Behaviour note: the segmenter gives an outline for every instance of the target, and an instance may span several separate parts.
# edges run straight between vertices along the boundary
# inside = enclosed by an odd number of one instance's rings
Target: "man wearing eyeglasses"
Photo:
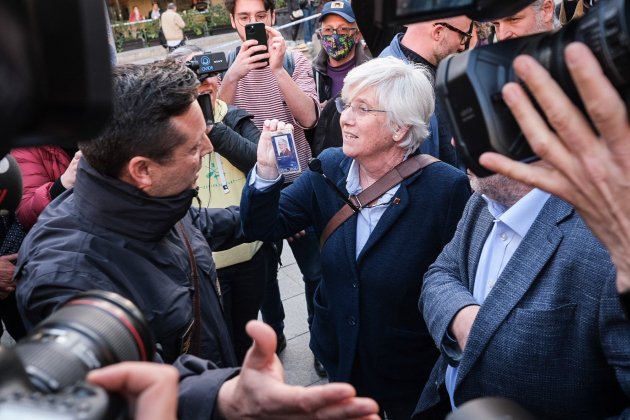
[[[381,52],[380,57],[391,56],[425,65],[430,69],[434,79],[439,62],[451,54],[462,52],[468,48],[468,44],[472,36],[472,21],[464,15],[456,17],[407,25],[406,32],[397,34],[393,39],[388,47]],[[461,166],[458,161],[455,149],[451,144],[452,134],[446,115],[441,109],[439,102],[436,100],[435,113],[430,122],[431,128],[431,137],[427,139],[423,145],[422,152],[430,154],[439,158],[444,162],[457,166]]]
[[[301,167],[306,168],[310,155],[310,149],[304,134],[304,129],[314,127],[318,121],[319,111],[310,64],[305,56],[295,50],[287,53],[285,41],[280,32],[271,26],[275,23],[275,2],[271,0],[228,0],[224,3],[230,15],[232,27],[237,30],[242,43],[232,64],[223,77],[219,91],[219,97],[225,102],[242,108],[254,116],[254,122],[260,130],[265,119],[273,118],[296,123],[294,136],[300,157]],[[268,45],[258,45],[256,40],[246,40],[245,25],[255,22],[263,22],[266,26]],[[291,75],[284,66],[285,54],[292,54],[293,70]]]
[[[313,62],[313,71],[320,103],[324,103],[331,98],[335,97],[341,90],[345,76],[354,67],[361,64],[370,59],[365,53],[361,41],[361,35],[357,25],[354,13],[349,2],[345,1],[333,1],[325,4],[320,15],[321,26],[316,32],[322,48]]]
[[[322,47],[318,55],[313,61],[313,72],[322,112],[317,126],[315,130],[311,147],[315,156],[328,147],[340,147],[342,143],[342,135],[339,121],[340,116],[331,100],[337,97],[343,86],[343,81],[348,72],[355,67],[371,59],[371,55],[367,54],[361,41],[362,37],[357,25],[354,13],[349,2],[345,1],[333,1],[325,4],[321,12],[320,18],[321,26],[316,32]]]

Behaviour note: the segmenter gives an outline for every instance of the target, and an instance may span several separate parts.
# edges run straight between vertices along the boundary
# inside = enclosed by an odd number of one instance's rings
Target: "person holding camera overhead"
[[[249,236],[264,240],[275,240],[312,225],[320,239],[323,277],[315,295],[310,347],[327,371],[330,381],[347,381],[354,385],[359,395],[374,397],[388,419],[408,419],[438,354],[417,308],[423,273],[450,239],[469,196],[468,180],[462,172],[432,157],[414,154],[428,133],[427,122],[433,110],[433,90],[426,69],[391,57],[372,60],[349,71],[338,103],[344,140],[343,148],[328,148],[320,156],[323,172],[336,187],[332,189],[322,175],[313,171],[304,172],[291,186],[283,189],[271,140],[271,132],[285,128],[285,123],[272,120],[266,122],[258,146],[258,160],[241,200],[241,215],[244,232]],[[338,196],[350,197],[356,212]],[[348,217],[338,219],[336,213],[341,209]],[[329,224],[332,220],[342,220],[341,224]]]
[[[416,411],[418,418],[424,418],[428,413],[442,415],[467,401],[484,396],[504,397],[517,402],[538,418],[558,418],[587,419],[629,415],[630,399],[630,326],[624,317],[615,286],[615,268],[607,251],[596,238],[573,207],[559,198],[499,174],[480,179],[471,173],[471,182],[476,192],[469,202],[453,239],[445,248],[425,276],[420,305],[430,332],[442,353],[423,392]],[[493,22],[500,40],[552,30],[555,26],[553,0],[537,0],[514,15]],[[543,161],[530,164],[533,170],[544,171],[547,166]],[[521,75],[530,63],[521,61],[515,68]]]

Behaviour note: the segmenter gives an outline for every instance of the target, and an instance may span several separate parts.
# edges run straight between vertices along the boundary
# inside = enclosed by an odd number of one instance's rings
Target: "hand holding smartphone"
[[[246,40],[254,39],[258,41],[258,45],[263,45],[267,47],[267,35],[264,22],[256,22],[247,24],[244,28],[245,30]],[[267,51],[258,51],[253,54],[263,54]],[[268,66],[268,59],[263,60]]]

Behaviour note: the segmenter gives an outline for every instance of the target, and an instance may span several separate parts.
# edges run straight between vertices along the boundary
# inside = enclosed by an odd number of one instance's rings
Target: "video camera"
[[[440,63],[436,77],[436,92],[448,114],[458,150],[469,168],[479,177],[493,174],[478,163],[479,156],[484,152],[493,151],[523,162],[530,162],[538,159],[530,148],[516,121],[501,96],[501,89],[506,83],[518,80],[512,68],[512,62],[519,54],[527,54],[535,58],[545,67],[571,100],[586,115],[586,111],[564,61],[564,48],[569,42],[578,41],[587,45],[598,59],[605,73],[627,104],[630,104],[630,33],[628,29],[630,19],[625,0],[602,0],[580,19],[574,20],[558,31],[508,40],[448,57]]]
[[[225,53],[221,52],[216,53],[208,52],[204,52],[203,54],[197,55],[185,63],[185,65],[196,73],[199,80],[201,82],[207,78],[224,72],[228,69],[228,65]]]
[[[195,72],[200,82],[202,82],[209,77],[225,72],[228,68],[228,65],[225,53],[221,52],[216,53],[204,52],[204,53],[196,56],[185,64],[187,67]],[[200,94],[197,99],[203,113],[206,125],[210,125],[214,124],[214,118],[211,98],[209,94]]]
[[[35,327],[28,335],[12,348],[0,347],[0,420],[33,419],[126,419],[128,415],[124,398],[107,392],[100,387],[88,384],[83,381],[90,370],[125,361],[151,361],[156,351],[149,326],[141,312],[128,300],[114,293],[101,291],[88,291],[80,294],[66,303],[58,310]]]
[[[629,11],[625,0],[600,0],[582,19],[573,21],[555,33],[546,33],[506,41],[478,48],[446,58],[439,65],[436,77],[436,95],[448,114],[458,151],[470,169],[478,176],[490,176],[491,172],[479,165],[478,158],[483,152],[494,151],[522,161],[528,162],[536,159],[515,120],[502,99],[501,90],[506,83],[518,80],[512,68],[512,62],[517,55],[529,54],[541,63],[580,109],[584,108],[564,62],[564,49],[570,42],[577,41],[585,43],[597,57],[605,72],[627,104],[630,104],[630,50]],[[533,0],[506,1],[502,0],[396,0],[396,8],[388,7],[384,0],[366,0],[366,4],[356,14],[360,28],[370,27],[374,21],[381,28],[391,28],[395,25],[464,14],[475,20],[486,21],[510,16],[529,5]],[[378,48],[379,33],[369,34],[370,30],[362,30],[369,47],[371,40]]]

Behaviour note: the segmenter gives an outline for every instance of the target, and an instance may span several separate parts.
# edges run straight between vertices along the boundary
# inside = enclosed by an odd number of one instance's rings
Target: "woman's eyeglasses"
[[[434,26],[439,25],[444,27],[450,30],[455,32],[459,35],[460,41],[460,45],[467,45],[470,40],[472,37],[472,33],[463,31],[445,22],[438,22],[433,25]]]
[[[336,109],[340,114],[349,108],[353,110],[352,111],[356,116],[361,117],[365,116],[373,112],[383,113],[388,112],[384,110],[374,109],[370,109],[363,105],[353,105],[349,103],[346,103],[339,97],[335,99]]]

